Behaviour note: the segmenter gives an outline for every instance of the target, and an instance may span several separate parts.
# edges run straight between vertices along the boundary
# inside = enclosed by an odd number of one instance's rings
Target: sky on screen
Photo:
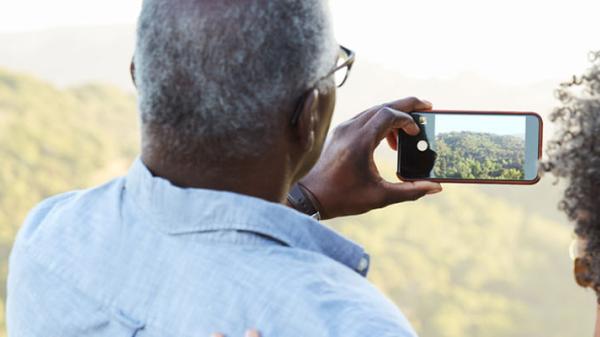
[[[474,116],[466,115],[446,115],[440,114],[436,116],[435,130],[437,134],[455,131],[458,132],[464,131],[488,133],[503,135],[525,135],[526,124],[526,120],[524,116],[518,116],[496,115],[484,116],[478,115]]]

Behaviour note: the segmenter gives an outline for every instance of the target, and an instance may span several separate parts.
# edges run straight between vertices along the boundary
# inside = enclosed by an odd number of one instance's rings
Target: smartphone
[[[420,129],[419,135],[411,136],[400,130],[398,134],[398,161],[397,176],[404,181],[426,180],[447,183],[512,184],[534,184],[539,181],[538,164],[542,154],[543,121],[539,115],[533,112],[464,111],[452,110],[438,110],[432,111],[410,113]]]

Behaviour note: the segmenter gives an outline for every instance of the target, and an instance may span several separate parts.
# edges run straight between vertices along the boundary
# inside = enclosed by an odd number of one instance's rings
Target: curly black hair
[[[584,244],[583,251],[583,262],[587,267],[587,276],[584,280],[577,278],[579,285],[592,287],[598,293],[600,289],[600,105],[600,51],[590,53],[591,67],[580,77],[575,76],[569,81],[561,84],[555,93],[561,105],[554,109],[550,117],[551,121],[555,123],[556,129],[554,137],[547,145],[546,152],[549,158],[542,164],[542,171],[549,172],[558,178],[565,178],[568,183],[562,199],[559,206],[575,224],[575,232]]]

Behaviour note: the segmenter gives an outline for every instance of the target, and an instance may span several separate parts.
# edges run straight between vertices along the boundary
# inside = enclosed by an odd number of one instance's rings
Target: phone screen
[[[537,180],[538,174],[537,168],[541,143],[541,119],[536,114],[496,114],[490,113],[425,112],[411,114],[421,130],[418,136],[410,136],[400,131],[399,140],[399,176],[405,179],[424,179],[444,181],[481,181],[485,182],[518,181],[524,182]]]

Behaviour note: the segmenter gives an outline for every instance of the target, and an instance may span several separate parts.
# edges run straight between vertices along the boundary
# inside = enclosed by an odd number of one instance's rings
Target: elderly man
[[[390,183],[381,179],[373,162],[373,150],[386,136],[395,148],[394,131],[400,128],[414,135],[419,129],[406,112],[431,109],[431,103],[412,98],[379,105],[360,114],[336,128],[321,156],[334,107],[336,85],[342,85],[353,62],[353,53],[335,43],[326,4],[321,0],[241,1],[175,0],[171,1],[145,0],[139,21],[133,70],[139,94],[142,134],[142,153],[125,176],[93,189],[67,193],[45,200],[31,212],[21,230],[11,256],[8,289],[7,318],[9,336],[111,336],[163,337],[206,336],[218,330],[230,336],[241,336],[248,327],[258,328],[263,336],[412,336],[416,335],[400,311],[365,279],[370,257],[359,247],[316,220],[354,214],[442,191],[438,183]]]

